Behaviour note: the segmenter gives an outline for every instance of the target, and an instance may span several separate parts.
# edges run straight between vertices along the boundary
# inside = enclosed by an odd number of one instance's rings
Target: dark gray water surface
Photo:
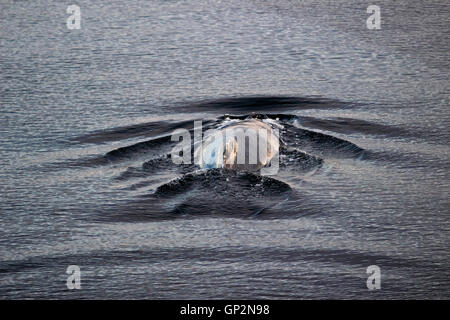
[[[81,30],[67,30],[67,1],[3,1],[0,5],[0,227],[0,298],[345,298],[450,298],[449,217],[450,148],[449,143],[449,61],[450,7],[447,1],[180,1],[76,1],[81,9]],[[166,156],[171,149],[170,134],[177,128],[192,128],[193,120],[202,120],[205,128],[215,128],[234,118],[244,118],[251,114],[272,119],[280,128],[285,146],[278,175],[267,178],[248,173],[197,170],[194,166],[174,166]],[[381,7],[381,30],[366,29],[366,7],[372,3]],[[81,269],[81,290],[67,290],[67,265],[78,265]],[[368,265],[381,267],[381,290],[369,291],[366,286]]]

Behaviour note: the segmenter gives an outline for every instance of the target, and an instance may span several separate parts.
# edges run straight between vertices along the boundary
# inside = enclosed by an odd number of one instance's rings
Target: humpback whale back
[[[201,148],[197,149],[196,154],[201,157],[199,163],[202,168],[224,168],[249,171],[255,171],[269,164],[273,157],[278,153],[279,147],[279,139],[277,134],[270,125],[259,120],[254,119],[234,123],[205,137]]]

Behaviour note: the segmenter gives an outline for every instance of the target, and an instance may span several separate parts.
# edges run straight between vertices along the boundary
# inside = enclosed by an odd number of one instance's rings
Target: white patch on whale
[[[205,134],[202,144],[195,149],[195,156],[201,168],[225,168],[249,171],[256,171],[261,169],[261,174],[266,175],[276,174],[278,172],[279,156],[279,136],[278,129],[273,129],[272,126],[257,119],[252,119],[235,122],[218,130],[208,130]]]

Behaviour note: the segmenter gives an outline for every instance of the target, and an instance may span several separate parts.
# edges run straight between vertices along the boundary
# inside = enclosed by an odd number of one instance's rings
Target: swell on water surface
[[[339,159],[368,160],[376,158],[371,150],[365,150],[342,136],[354,134],[381,136],[400,136],[407,131],[384,124],[344,117],[324,118],[301,115],[302,110],[350,109],[355,105],[321,98],[261,96],[257,97],[226,98],[173,106],[181,111],[196,114],[201,110],[204,117],[187,120],[153,121],[97,131],[72,139],[73,143],[79,145],[88,144],[93,145],[124,141],[124,145],[112,149],[101,155],[71,160],[66,165],[87,168],[106,166],[122,166],[120,172],[111,178],[111,183],[120,185],[119,189],[130,192],[129,200],[108,205],[97,214],[95,219],[114,221],[160,220],[206,216],[219,216],[261,219],[289,218],[319,212],[321,207],[309,203],[304,177],[323,173],[323,167],[327,162]],[[280,131],[279,169],[277,174],[272,176],[262,176],[257,172],[240,172],[223,169],[201,169],[195,164],[174,164],[171,158],[171,151],[177,142],[170,140],[175,129],[187,129],[193,138],[194,120],[201,120],[203,132],[250,119],[259,119]],[[192,138],[192,151],[195,143]]]
[[[174,105],[172,110],[179,110],[181,117],[137,122],[90,132],[81,136],[72,137],[67,147],[77,151],[60,161],[41,166],[51,179],[58,175],[64,176],[60,185],[79,185],[82,193],[73,207],[64,207],[56,214],[78,212],[84,214],[74,214],[76,221],[93,228],[88,238],[96,237],[97,242],[87,244],[84,236],[78,238],[78,246],[89,252],[74,253],[69,250],[74,241],[68,232],[68,249],[62,245],[58,254],[48,255],[45,246],[40,255],[32,255],[22,262],[13,256],[4,261],[3,273],[27,272],[76,260],[85,265],[106,265],[111,261],[120,266],[129,261],[147,266],[151,262],[155,268],[150,273],[156,278],[151,282],[160,284],[166,273],[161,265],[175,263],[177,273],[201,259],[201,266],[207,260],[216,266],[225,262],[243,266],[237,273],[219,268],[210,276],[224,286],[240,275],[237,287],[249,279],[279,279],[276,287],[284,287],[292,278],[292,271],[303,274],[318,266],[324,269],[304,280],[321,282],[331,266],[341,266],[346,270],[362,270],[363,275],[368,264],[378,263],[392,270],[418,270],[424,275],[430,270],[445,271],[440,264],[417,256],[401,257],[390,252],[392,235],[405,233],[420,234],[420,230],[408,231],[408,224],[402,229],[392,223],[390,214],[380,215],[357,207],[362,203],[355,193],[368,198],[374,197],[373,189],[366,187],[373,176],[358,178],[367,173],[374,175],[390,169],[388,164],[404,165],[410,155],[398,150],[373,150],[367,140],[380,141],[387,137],[400,140],[415,134],[401,127],[359,118],[354,104],[318,98],[286,97],[244,97],[212,100]],[[184,128],[194,135],[194,121],[202,120],[203,131],[223,128],[249,119],[259,119],[280,132],[279,169],[275,175],[264,176],[259,173],[216,168],[202,169],[194,164],[173,164],[171,153],[178,141],[172,141],[172,132]],[[297,297],[303,289],[300,285],[282,293],[268,285],[264,292],[269,297]],[[183,297],[184,283],[174,278],[174,282],[161,284],[161,291],[150,290],[160,297],[167,285]],[[360,249],[366,242],[366,233],[384,246],[380,251]],[[381,183],[376,185],[389,202],[393,199],[386,186]],[[247,287],[229,289],[240,297],[248,297]],[[127,242],[142,249],[122,251],[122,245]],[[188,270],[182,275],[191,281],[192,272]],[[357,212],[352,217],[347,211],[353,206]],[[199,246],[191,237],[203,237]],[[288,268],[280,269],[279,262],[288,263]],[[257,273],[248,268],[250,262],[252,268],[262,267]],[[404,244],[409,248],[420,240]],[[232,227],[222,234],[223,225]],[[396,246],[405,242],[398,236]],[[391,290],[402,292],[401,285]],[[387,205],[373,202],[374,207]],[[48,253],[56,247],[49,244]],[[375,216],[382,219],[382,223],[374,220]],[[155,269],[162,270],[161,274],[153,273]],[[180,261],[186,265],[178,269]]]

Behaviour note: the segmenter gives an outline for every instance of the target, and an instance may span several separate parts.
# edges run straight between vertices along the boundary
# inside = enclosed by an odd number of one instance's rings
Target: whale
[[[234,122],[219,129],[213,130],[209,130],[205,135],[200,147],[195,150],[195,155],[201,168],[221,168],[245,171],[256,171],[269,165],[274,163],[278,164],[278,155],[280,143],[278,130],[273,129],[271,125],[258,119],[248,119]]]

